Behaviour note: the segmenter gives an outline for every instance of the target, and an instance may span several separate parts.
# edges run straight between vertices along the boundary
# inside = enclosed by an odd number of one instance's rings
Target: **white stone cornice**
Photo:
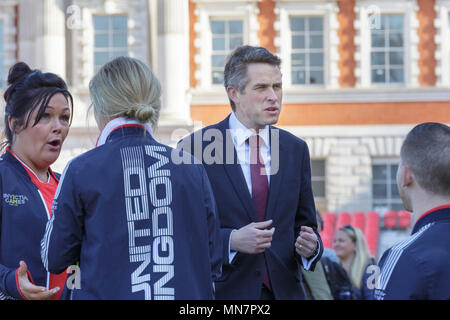
[[[283,102],[291,104],[300,103],[338,103],[379,102],[418,102],[420,101],[429,102],[450,101],[450,93],[448,88],[423,87],[417,88],[394,88],[345,88],[334,90],[325,90],[315,89],[284,90]]]

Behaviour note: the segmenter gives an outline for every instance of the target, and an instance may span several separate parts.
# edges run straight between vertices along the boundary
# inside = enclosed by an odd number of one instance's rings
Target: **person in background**
[[[410,237],[389,249],[384,253],[380,261],[381,273],[375,293],[376,299],[396,300],[413,299],[427,300],[450,299],[450,127],[440,123],[430,122],[417,125],[407,135],[400,152],[400,162],[396,178],[400,196],[405,210],[412,212],[413,229]]]
[[[8,77],[8,87],[4,94],[6,103],[5,114],[5,141],[1,147],[7,149],[0,159],[0,192],[2,199],[0,207],[0,299],[59,299],[67,276],[63,269],[57,272],[62,274],[47,273],[40,258],[40,241],[44,233],[46,224],[52,215],[52,203],[59,181],[59,174],[53,172],[50,167],[59,157],[63,143],[68,134],[73,112],[73,102],[64,80],[52,73],[44,73],[38,70],[31,70],[27,64],[19,62],[10,69]]]
[[[334,235],[333,243],[333,247],[342,266],[347,273],[353,285],[353,289],[354,299],[361,300],[373,300],[374,289],[367,283],[371,274],[368,270],[369,266],[374,265],[375,261],[370,255],[367,243],[361,230],[350,225],[346,225],[339,228]]]
[[[301,268],[303,285],[305,290],[306,298],[308,300],[333,300],[333,296],[329,285],[326,277],[324,269],[322,265],[322,260],[326,256],[326,252],[331,250],[324,247],[322,257],[316,264],[314,271],[308,271]],[[320,234],[323,229],[323,220],[318,210],[316,210],[317,230]]]
[[[354,299],[353,291],[351,282],[346,272],[340,264],[338,259],[334,250],[325,247],[321,258],[317,263],[314,271],[310,271],[302,270],[303,280],[307,300],[347,300]],[[323,231],[323,220],[319,211],[316,210],[316,217],[319,233]]]
[[[101,133],[95,148],[75,158],[65,167],[55,199],[53,217],[48,223],[42,242],[41,255],[45,268],[51,272],[59,272],[79,261],[80,283],[73,286],[71,299],[144,299],[148,300],[195,299],[214,299],[214,281],[220,276],[222,253],[214,199],[208,178],[202,165],[175,164],[172,160],[172,148],[157,142],[152,135],[156,127],[161,107],[160,99],[161,89],[159,81],[147,65],[139,60],[127,57],[118,57],[102,67],[90,82],[89,88],[96,121]]]
[[[339,260],[334,250],[330,248],[324,248],[323,251],[322,257],[324,257],[328,258],[333,261],[339,263]],[[319,232],[322,232],[324,227],[324,222],[319,211],[317,209],[316,211],[316,218]]]

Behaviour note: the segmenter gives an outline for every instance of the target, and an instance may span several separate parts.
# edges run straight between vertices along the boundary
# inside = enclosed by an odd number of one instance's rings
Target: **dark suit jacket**
[[[203,163],[212,186],[218,209],[221,226],[221,232],[224,259],[221,278],[216,281],[216,299],[259,299],[263,280],[264,260],[266,260],[273,290],[276,299],[305,299],[301,281],[301,257],[296,253],[294,244],[302,226],[312,227],[318,236],[321,250],[312,265],[312,269],[321,256],[323,246],[316,229],[315,208],[311,184],[309,151],[305,142],[286,131],[270,126],[271,162],[271,171],[276,174],[270,176],[269,195],[266,212],[266,220],[272,219],[275,230],[270,248],[259,254],[247,254],[238,252],[230,265],[228,260],[229,252],[229,237],[233,229],[238,229],[252,222],[257,222],[257,215],[239,163],[231,136],[227,131],[229,127],[229,115],[224,121],[195,132],[181,141],[178,147],[192,154],[197,159]]]

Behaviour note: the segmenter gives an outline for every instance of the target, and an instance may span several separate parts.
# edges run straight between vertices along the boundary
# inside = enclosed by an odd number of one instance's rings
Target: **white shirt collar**
[[[115,130],[122,127],[131,126],[136,126],[141,127],[146,130],[149,134],[153,136],[153,134],[151,126],[149,123],[141,123],[135,120],[132,120],[126,119],[122,117],[116,117],[118,118],[114,118],[107,123],[103,129],[97,141],[96,147],[103,145],[106,141],[109,135]]]
[[[239,121],[234,112],[232,112],[229,119],[229,126],[231,135],[236,144],[240,146],[245,143],[246,140],[251,136],[256,134],[255,130],[248,128]],[[258,134],[263,140],[266,146],[269,146],[269,127],[267,124],[264,129],[260,130]]]

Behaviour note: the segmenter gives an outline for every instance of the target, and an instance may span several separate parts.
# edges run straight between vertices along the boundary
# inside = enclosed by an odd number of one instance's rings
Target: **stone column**
[[[189,125],[191,123],[189,107],[189,65],[188,18],[188,0],[174,0],[170,1],[158,0],[157,5],[158,16],[157,37],[158,48],[156,62],[154,69],[161,83],[162,89],[162,109],[159,124],[165,126]]]
[[[56,73],[64,79],[66,76],[66,65],[65,58],[66,54],[65,37],[65,16],[63,0],[42,0],[38,1],[32,0],[19,0],[19,60],[26,62],[33,68],[37,68],[43,71]]]

